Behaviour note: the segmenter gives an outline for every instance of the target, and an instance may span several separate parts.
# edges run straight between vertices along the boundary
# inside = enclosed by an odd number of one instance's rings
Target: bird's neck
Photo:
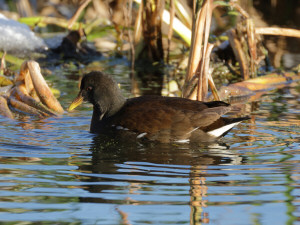
[[[99,132],[102,129],[101,126],[102,115],[99,109],[98,110],[96,106],[94,106],[93,109],[93,113],[91,122],[90,127],[90,132],[95,133]]]
[[[109,103],[111,104],[106,104],[99,102],[99,104],[94,105],[93,108],[93,113],[91,122],[90,131],[93,133],[101,131],[101,129],[105,129],[105,126],[109,123],[111,118],[120,111],[120,110],[124,105],[126,101],[122,94],[118,96],[114,96],[116,97]]]

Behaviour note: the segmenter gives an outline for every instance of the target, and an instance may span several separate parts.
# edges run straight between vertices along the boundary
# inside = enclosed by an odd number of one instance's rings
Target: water
[[[1,224],[177,224],[219,224],[223,225],[264,224],[300,224],[300,195],[299,112],[300,108],[299,87],[287,87],[264,95],[251,107],[255,109],[250,121],[241,124],[225,137],[224,144],[207,146],[140,144],[130,145],[113,141],[106,141],[88,132],[92,108],[87,104],[71,113],[66,113],[62,118],[49,118],[45,120],[24,119],[20,121],[13,121],[0,117],[0,218]],[[60,100],[66,109],[76,93],[77,80],[62,79],[54,71],[54,76],[47,78],[53,81],[62,92]],[[124,93],[128,96],[130,83],[125,75],[116,74],[116,79],[121,82]],[[107,71],[119,71],[118,66],[112,65]]]

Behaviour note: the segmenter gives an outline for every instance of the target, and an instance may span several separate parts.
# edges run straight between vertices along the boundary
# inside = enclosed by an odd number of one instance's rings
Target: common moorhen
[[[91,133],[122,132],[131,133],[138,140],[144,139],[157,141],[162,143],[177,142],[211,142],[224,135],[232,128],[243,120],[248,119],[247,117],[237,118],[222,118],[221,116],[231,110],[230,105],[222,101],[202,102],[176,97],[148,96],[144,96],[132,98],[126,100],[122,94],[116,82],[110,76],[100,72],[90,72],[84,76],[81,82],[80,91],[69,107],[69,111],[75,108],[85,100],[93,104],[93,112],[90,129]]]

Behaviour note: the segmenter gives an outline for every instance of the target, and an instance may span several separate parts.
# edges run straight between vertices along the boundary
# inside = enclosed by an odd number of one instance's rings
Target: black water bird
[[[130,134],[137,140],[148,140],[157,141],[163,143],[176,142],[180,143],[191,142],[211,142],[223,136],[236,125],[249,117],[233,118],[228,118],[220,117],[231,110],[231,106],[223,101],[202,102],[176,97],[150,96],[144,96],[133,98],[125,99],[120,90],[117,84],[110,76],[100,72],[90,72],[83,77],[78,95],[70,105],[69,112],[85,101],[87,101],[93,104],[93,112],[90,129],[91,133],[97,133],[120,132]]]

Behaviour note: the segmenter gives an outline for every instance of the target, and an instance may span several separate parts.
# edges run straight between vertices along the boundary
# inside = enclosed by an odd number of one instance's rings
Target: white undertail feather
[[[143,137],[148,134],[146,133],[142,133],[138,135],[137,138],[138,139]]]
[[[241,121],[240,122],[232,123],[219,128],[208,132],[208,134],[213,136],[215,137],[219,137],[221,136],[226,132],[232,128],[240,123]]]
[[[188,139],[183,139],[181,140],[177,140],[174,142],[179,143],[189,143],[190,140]]]

